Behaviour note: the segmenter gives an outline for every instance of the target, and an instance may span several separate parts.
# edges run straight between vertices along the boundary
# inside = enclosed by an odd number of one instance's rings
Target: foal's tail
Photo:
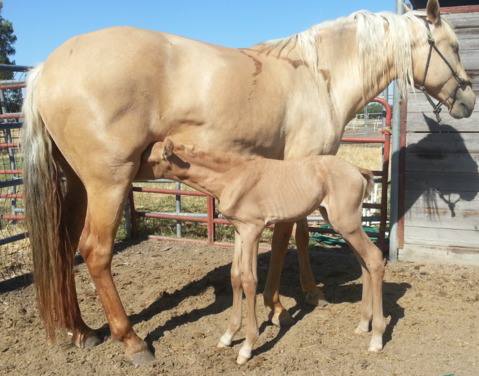
[[[54,341],[56,328],[72,328],[74,320],[73,314],[76,297],[73,279],[73,267],[74,255],[69,244],[67,228],[62,213],[62,205],[64,201],[60,172],[60,168],[53,157],[52,148],[55,147],[37,107],[37,85],[42,73],[42,64],[31,71],[28,76],[26,94],[23,108],[24,120],[22,143],[24,155],[24,197],[26,224],[32,249],[34,277],[39,311],[49,338]]]
[[[367,182],[366,188],[363,199],[367,199],[370,195],[374,187],[374,176],[372,172],[372,171],[358,167],[359,170],[362,176],[366,179],[366,184]]]

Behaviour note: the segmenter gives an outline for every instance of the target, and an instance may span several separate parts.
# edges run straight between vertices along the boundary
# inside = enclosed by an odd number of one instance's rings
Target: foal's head
[[[417,88],[423,89],[446,106],[453,117],[458,119],[470,116],[474,108],[476,97],[472,89],[470,80],[459,57],[459,46],[456,34],[448,22],[441,18],[440,9],[438,0],[428,0],[426,12],[410,12],[406,16],[412,20],[418,19],[422,22],[411,22],[413,41],[412,57],[414,81]]]
[[[186,151],[186,147],[183,145],[175,145],[171,139],[168,138],[163,141],[157,142],[151,145],[143,155],[142,168],[149,169],[153,174],[157,178],[163,177],[168,178],[172,178],[183,170],[189,169],[190,164],[182,159],[178,154]]]

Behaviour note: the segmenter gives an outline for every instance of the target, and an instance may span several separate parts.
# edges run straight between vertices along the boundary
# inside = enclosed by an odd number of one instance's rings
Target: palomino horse
[[[241,326],[241,310],[242,292],[246,297],[246,337],[239,352],[237,363],[243,365],[251,356],[253,346],[259,334],[256,315],[257,256],[259,237],[268,224],[294,221],[308,215],[316,209],[321,209],[323,215],[353,248],[362,266],[363,284],[361,319],[356,331],[360,333],[368,332],[372,313],[372,335],[369,350],[374,352],[382,350],[382,338],[386,325],[382,305],[382,284],[384,273],[384,262],[382,253],[369,238],[362,228],[362,202],[373,187],[373,176],[370,171],[359,169],[336,156],[315,156],[294,160],[281,161],[256,157],[239,157],[231,153],[197,152],[182,145],[175,146],[168,137],[164,142],[155,143],[145,154],[138,176],[145,178],[164,177],[181,181],[197,189],[211,194],[219,200],[219,210],[235,227],[235,248],[231,271],[231,279],[233,294],[233,305],[229,327],[218,343],[219,347],[230,346],[234,336]]]
[[[103,306],[113,337],[123,342],[127,356],[137,364],[151,359],[151,355],[130,324],[111,276],[112,245],[126,196],[140,166],[142,154],[148,146],[169,136],[176,142],[196,145],[205,150],[231,151],[246,155],[259,155],[276,159],[291,159],[311,155],[336,153],[345,126],[358,110],[396,78],[403,89],[415,82],[448,107],[452,117],[468,117],[474,108],[475,96],[459,58],[456,37],[448,23],[441,20],[438,1],[430,0],[425,14],[410,12],[402,16],[361,12],[339,20],[315,26],[293,36],[243,49],[224,48],[172,35],[124,27],[112,28],[75,37],[57,49],[29,75],[24,109],[25,201],[28,231],[33,250],[34,270],[39,308],[48,336],[53,340],[57,329],[69,329],[77,346],[90,346],[99,342],[97,335],[83,321],[78,304],[72,271],[74,250],[78,250],[85,260]],[[274,229],[271,264],[264,294],[265,304],[271,308],[273,323],[287,316],[279,301],[278,287],[284,256],[293,224],[279,222]],[[299,249],[301,284],[310,297],[319,296],[307,255],[307,227],[304,220],[298,220],[296,235]],[[60,178],[60,169],[66,177],[66,185]],[[441,54],[432,50],[433,44]]]

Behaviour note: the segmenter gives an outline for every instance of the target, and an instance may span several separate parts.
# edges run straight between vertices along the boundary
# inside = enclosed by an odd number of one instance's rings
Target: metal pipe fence
[[[187,222],[201,223],[207,227],[206,240],[210,243],[217,242],[217,225],[231,225],[217,212],[215,200],[212,196],[197,191],[181,189],[181,185],[177,182],[176,189],[133,185],[132,193],[129,197],[129,204],[132,226],[136,230],[131,234],[134,236],[138,235],[138,224],[141,219],[152,219],[176,221],[176,238],[182,238],[182,223]],[[386,252],[386,242],[388,195],[389,158],[390,146],[390,131],[392,114],[391,107],[384,98],[377,98],[370,101],[381,104],[385,110],[384,123],[380,136],[372,137],[347,137],[342,139],[342,143],[357,144],[371,144],[382,145],[382,169],[372,172],[376,178],[375,182],[381,186],[379,193],[372,198],[379,198],[379,202],[366,202],[363,207],[368,214],[362,219],[369,224],[378,223],[378,243],[381,249]],[[135,206],[135,193],[139,193],[155,195],[175,195],[175,212],[138,210]],[[181,200],[183,196],[205,197],[206,201],[206,211],[201,213],[181,212]],[[329,233],[335,233],[329,228],[314,226],[309,226],[310,232]],[[144,182],[143,185],[167,183],[171,185],[172,181],[162,179]],[[322,222],[322,218],[317,215],[308,216],[308,222],[315,223]],[[169,236],[148,235],[154,239],[176,239]],[[374,210],[380,213],[376,216],[371,214]]]
[[[22,126],[22,120],[21,107],[25,85],[25,77],[28,67],[6,65],[0,64],[0,72],[10,72],[11,79],[0,81],[0,207],[0,279],[6,279],[30,270],[30,261],[27,243],[24,239],[27,235],[23,226],[24,212],[23,205],[21,167],[23,158],[20,146],[20,130]]]
[[[27,235],[23,225],[24,216],[22,188],[22,165],[23,159],[20,141],[20,131],[23,123],[20,107],[16,108],[8,102],[13,93],[21,100],[25,86],[25,75],[29,68],[22,66],[7,66],[0,64],[0,70],[13,72],[13,79],[0,81],[0,248],[0,279],[5,279],[30,270],[30,261],[26,239]],[[218,226],[230,226],[229,222],[216,210],[216,203],[213,197],[184,187],[180,182],[174,182],[174,189],[171,185],[167,188],[150,185],[167,182],[164,179],[147,182],[143,182],[141,186],[134,184],[128,198],[125,213],[125,225],[127,237],[134,237],[138,235],[141,222],[148,219],[159,220],[166,220],[174,224],[176,238],[182,238],[185,234],[185,223],[197,223],[206,227],[205,237],[208,242],[218,244]],[[382,169],[374,172],[378,184],[372,201],[364,204],[365,214],[365,223],[379,226],[378,243],[384,251],[386,245],[388,180],[390,143],[391,109],[386,100],[378,98],[372,101],[382,104],[385,109],[385,117],[381,136],[371,137],[346,137],[341,141],[345,143],[382,145]],[[135,206],[138,202],[137,194],[161,195],[173,198],[174,208],[173,212],[142,210]],[[206,208],[200,212],[185,212],[184,197],[204,198]],[[311,232],[332,233],[331,229],[317,226],[323,220],[316,212],[308,218]],[[164,239],[165,236],[149,235],[155,239]]]

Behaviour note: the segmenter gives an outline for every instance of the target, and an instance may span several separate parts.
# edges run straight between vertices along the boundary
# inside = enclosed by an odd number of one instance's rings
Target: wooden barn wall
[[[479,258],[479,104],[477,104],[472,116],[468,119],[456,120],[448,115],[446,109],[441,113],[442,123],[437,125],[430,106],[421,92],[409,96],[408,103],[405,163],[404,234],[404,244],[403,255],[413,254],[417,258],[427,258],[446,253],[460,255],[468,254]],[[464,14],[450,14],[445,16],[454,26],[459,39],[461,59],[472,80],[474,92],[479,95],[479,12]]]

